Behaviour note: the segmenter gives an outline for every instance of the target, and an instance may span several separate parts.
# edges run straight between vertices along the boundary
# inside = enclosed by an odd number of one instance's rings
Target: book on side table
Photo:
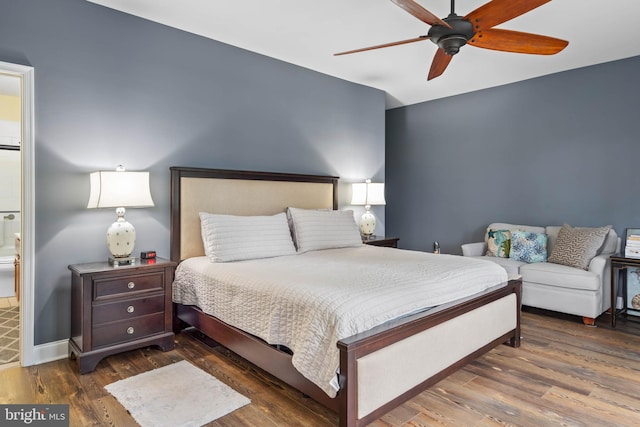
[[[625,257],[630,258],[640,258],[640,229],[627,229],[627,236],[625,246]]]

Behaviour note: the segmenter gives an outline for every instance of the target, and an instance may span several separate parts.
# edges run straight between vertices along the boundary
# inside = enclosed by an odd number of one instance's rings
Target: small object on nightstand
[[[156,345],[165,351],[173,350],[174,346],[171,289],[176,263],[162,258],[156,258],[151,260],[142,260],[127,266],[113,266],[106,262],[72,265],[68,266],[72,273],[71,282],[71,337],[69,341],[69,358],[77,358],[80,374],[93,371],[100,360],[111,355],[147,346]]]
[[[140,258],[143,259],[155,259],[156,257],[156,251],[142,251],[140,255]]]
[[[363,243],[368,245],[386,247],[397,248],[397,243],[398,245],[399,238],[393,237],[388,237],[372,235],[363,235],[362,238]]]
[[[121,257],[117,258],[113,257],[108,257],[108,261],[110,265],[116,267],[130,265],[135,265],[136,261],[135,257]]]

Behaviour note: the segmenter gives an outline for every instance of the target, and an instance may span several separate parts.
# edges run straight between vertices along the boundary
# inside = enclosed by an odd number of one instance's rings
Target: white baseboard
[[[36,365],[53,361],[63,359],[68,357],[68,347],[69,339],[62,340],[33,346],[33,353],[29,359]]]

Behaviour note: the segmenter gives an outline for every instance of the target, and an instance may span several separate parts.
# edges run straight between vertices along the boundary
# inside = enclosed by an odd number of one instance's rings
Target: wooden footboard
[[[340,352],[340,379],[341,389],[336,398],[331,399],[322,390],[299,373],[291,363],[291,355],[279,350],[259,339],[206,314],[192,306],[175,305],[175,316],[180,321],[197,328],[211,338],[273,375],[339,413],[341,427],[364,426],[444,378],[482,354],[504,342],[518,348],[520,341],[520,316],[521,282],[517,280],[475,296],[392,322],[340,341],[338,345]]]
[[[385,325],[340,341],[338,345],[341,353],[340,370],[341,387],[340,426],[365,426],[402,403],[426,389],[489,350],[502,343],[508,343],[515,348],[520,346],[520,316],[521,284],[519,280],[509,282],[507,286],[461,302],[441,306],[424,315],[417,315],[398,321],[396,325]]]

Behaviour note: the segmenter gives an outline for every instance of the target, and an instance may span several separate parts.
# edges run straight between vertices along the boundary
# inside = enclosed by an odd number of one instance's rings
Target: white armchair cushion
[[[598,291],[602,289],[602,283],[601,276],[595,273],[581,269],[563,265],[551,263],[534,263],[522,265],[519,270],[524,282],[552,285],[559,288],[567,288],[594,291]]]
[[[509,276],[515,276],[519,274],[519,271],[522,266],[526,265],[526,263],[508,258],[495,257],[485,256],[475,257],[473,258],[479,259],[483,259],[488,261],[493,262],[503,267]]]
[[[487,248],[487,242],[475,242],[461,245],[462,252],[463,256],[482,256],[486,254]]]

